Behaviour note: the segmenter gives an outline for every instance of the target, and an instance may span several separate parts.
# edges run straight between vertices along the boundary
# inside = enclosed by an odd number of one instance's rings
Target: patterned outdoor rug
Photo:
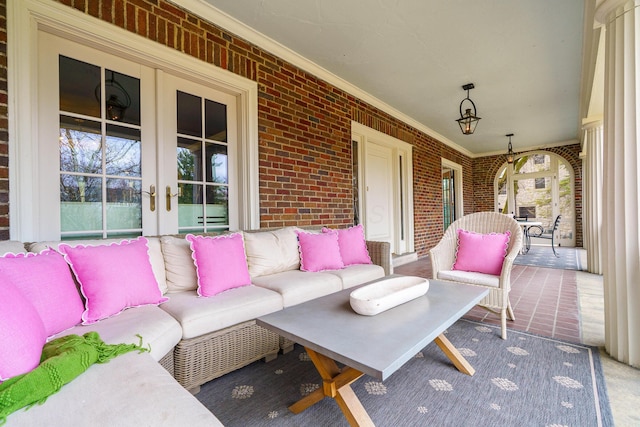
[[[586,270],[586,265],[582,265],[579,251],[574,248],[567,248],[561,247],[556,249],[559,256],[555,257],[550,246],[540,246],[532,245],[528,254],[519,254],[516,258],[513,264],[550,268],[570,270]]]
[[[369,376],[362,377],[351,385],[376,426],[544,426],[563,427],[613,426],[598,349],[510,330],[507,340],[502,340],[494,327],[461,319],[447,331],[447,336],[477,371],[472,378],[457,371],[436,345],[430,344],[383,383]],[[320,378],[303,348],[297,345],[293,351],[268,363],[258,362],[205,384],[196,397],[214,413],[225,426],[348,426],[347,422],[335,401],[327,398],[296,416],[287,410],[288,406],[321,386]]]

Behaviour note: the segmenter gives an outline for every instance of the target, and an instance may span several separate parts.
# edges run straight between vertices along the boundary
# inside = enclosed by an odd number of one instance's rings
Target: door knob
[[[148,191],[141,191],[144,193],[149,195],[150,197],[150,212],[154,212],[156,208],[156,189],[155,185],[150,185],[150,190]]]
[[[166,198],[166,209],[167,211],[171,211],[171,198],[182,195],[181,194],[181,189],[182,188],[178,187],[178,192],[174,194],[172,194],[171,190],[171,186],[166,186],[166,194],[165,192]]]

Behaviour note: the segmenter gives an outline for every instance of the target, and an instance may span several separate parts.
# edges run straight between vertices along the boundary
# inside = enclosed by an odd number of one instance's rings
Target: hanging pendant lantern
[[[475,87],[473,83],[469,83],[461,87],[467,91],[467,96],[461,102],[459,107],[460,117],[457,121],[463,134],[466,135],[473,134],[476,128],[478,121],[482,118],[477,117],[477,113],[475,104],[469,97],[469,91]],[[463,104],[467,101],[467,106],[472,108],[465,108],[465,112],[463,114]]]

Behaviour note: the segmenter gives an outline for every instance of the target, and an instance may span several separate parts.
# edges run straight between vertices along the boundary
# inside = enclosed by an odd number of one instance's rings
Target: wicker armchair
[[[489,287],[490,293],[478,304],[490,311],[500,315],[502,331],[501,336],[506,340],[506,320],[508,315],[511,320],[515,320],[509,299],[510,283],[510,275],[514,260],[520,251],[523,243],[523,234],[520,226],[512,216],[493,212],[481,212],[465,216],[455,221],[449,226],[440,242],[430,250],[430,255],[434,279],[461,282],[476,286]],[[506,255],[500,276],[494,276],[489,274],[451,270],[455,261],[458,241],[457,232],[458,228],[484,234],[495,232],[503,233],[509,229],[511,234]]]

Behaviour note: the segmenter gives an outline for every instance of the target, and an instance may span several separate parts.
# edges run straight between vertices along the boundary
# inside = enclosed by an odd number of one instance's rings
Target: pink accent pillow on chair
[[[17,287],[35,307],[43,321],[47,336],[51,336],[70,328],[81,322],[81,318],[84,308],[81,298],[68,265],[62,255],[54,250],[49,249],[37,254],[33,253],[23,254],[7,254],[0,258],[0,286],[10,283]]]
[[[156,279],[153,273],[148,251],[147,239],[143,237],[106,245],[92,246],[79,245],[74,247],[67,244],[61,244],[58,248],[72,268],[86,301],[84,311],[82,315],[83,324],[90,324],[109,317],[115,316],[127,308],[149,305],[155,305],[165,302],[168,298],[163,297]]]
[[[229,289],[252,284],[248,269],[242,234],[238,233],[212,237],[204,236],[187,235],[186,238],[190,243],[193,258],[196,269],[198,281],[197,294],[203,297],[210,297]]]
[[[338,232],[334,230],[328,230],[322,233],[309,233],[296,230],[298,238],[301,265],[300,269],[304,271],[315,272],[342,269],[344,265],[340,254],[340,250],[338,240]]]
[[[496,233],[482,234],[464,230],[458,228],[458,244],[455,262],[452,269],[455,270],[484,273],[499,276],[502,270],[502,266],[505,258],[511,233],[507,231],[504,233]]]
[[[363,227],[361,224],[345,229],[337,229],[338,237],[339,250],[344,266],[347,266],[357,264],[372,264],[372,263],[366,244]],[[332,231],[331,229],[325,227],[321,230],[325,233]]]
[[[44,325],[36,309],[16,286],[9,283],[2,283],[0,287],[0,382],[10,378],[30,371],[39,365],[43,346],[46,341],[46,334]]]

